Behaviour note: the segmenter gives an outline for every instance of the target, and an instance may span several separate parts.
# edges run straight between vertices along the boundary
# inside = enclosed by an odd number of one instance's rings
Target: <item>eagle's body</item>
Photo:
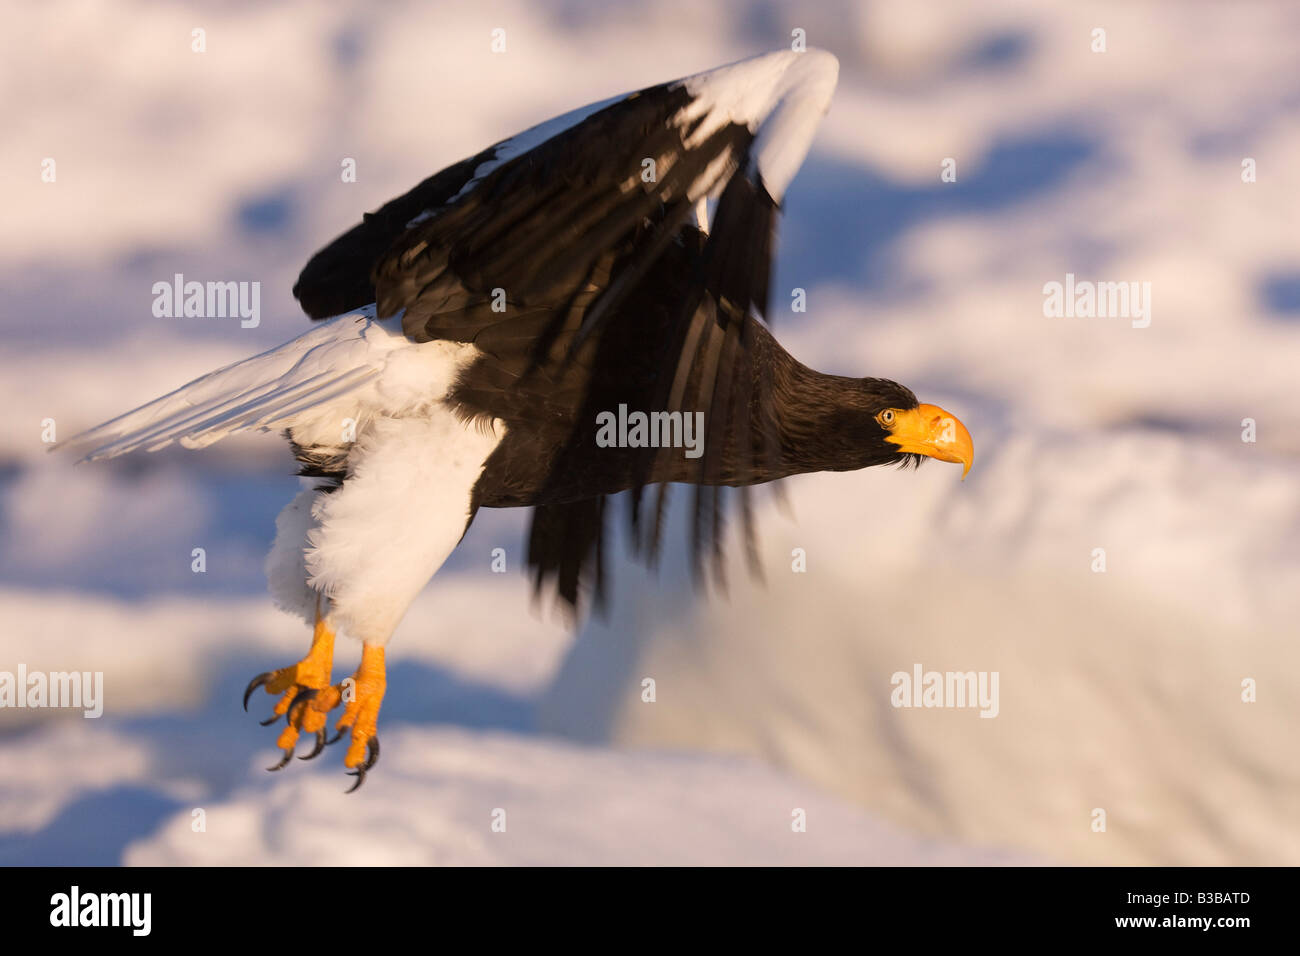
[[[969,463],[969,438],[960,424],[891,381],[823,375],[800,364],[780,346],[757,317],[766,307],[777,208],[833,92],[838,65],[828,53],[774,53],[575,111],[442,171],[366,218],[311,259],[293,291],[318,325],[278,349],[215,372],[72,441],[90,459],[178,443],[201,447],[243,428],[283,429],[310,485],[280,515],[267,573],[276,602],[317,623],[312,652],[300,663],[257,680],[285,696],[275,710],[290,720],[279,744],[290,754],[301,728],[324,740],[324,713],[342,700],[353,740],[346,761],[363,775],[377,754],[373,725],[383,690],[382,649],[410,603],[459,542],[479,507],[533,507],[528,560],[539,586],[552,580],[563,598],[576,606],[584,582],[601,593],[600,555],[608,496],[632,490],[634,539],[645,556],[656,552],[667,483],[695,484],[695,553],[719,552],[726,485],[736,487],[748,528],[746,487],[801,472],[858,468],[928,455]],[[611,446],[598,439],[597,418],[620,409],[694,416],[703,424],[702,442],[692,457],[679,447]],[[361,639],[365,648],[353,703],[328,681],[335,629]],[[647,485],[661,488],[653,507],[641,507]]]

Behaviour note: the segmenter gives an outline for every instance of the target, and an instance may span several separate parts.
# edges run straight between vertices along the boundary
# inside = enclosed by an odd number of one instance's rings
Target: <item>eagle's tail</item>
[[[381,371],[391,347],[389,331],[376,329],[372,308],[337,317],[272,350],[209,373],[164,396],[54,446],[74,452],[84,461],[113,457],[137,450],[155,451],[175,442],[190,448],[205,447],[236,431],[289,426],[295,417],[361,388]]]

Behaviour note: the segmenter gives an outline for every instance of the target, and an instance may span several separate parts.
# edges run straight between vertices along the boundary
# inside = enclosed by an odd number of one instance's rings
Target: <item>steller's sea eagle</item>
[[[168,446],[202,447],[245,429],[283,429],[308,484],[280,514],[266,572],[276,603],[315,624],[310,651],[299,663],[254,677],[243,698],[260,686],[279,696],[271,721],[287,719],[277,742],[286,765],[302,732],[315,737],[309,759],[347,732],[345,763],[361,783],[378,756],[377,717],[385,690],[384,646],[411,602],[460,541],[479,508],[533,507],[526,559],[537,588],[552,584],[569,607],[603,594],[601,551],[608,496],[629,491],[633,547],[649,562],[656,556],[669,483],[692,484],[696,573],[720,572],[724,505],[739,506],[752,559],[748,487],[799,473],[938,459],[971,465],[974,447],[962,423],[891,380],[823,375],[792,358],[759,320],[766,309],[778,206],[831,99],[839,68],[832,54],[813,51],[772,53],[588,106],[505,140],[428,178],[336,239],[306,263],[293,292],[316,326],[276,349],[216,371],[70,441],[86,461]],[[339,630],[363,642],[355,680],[332,684],[334,637]],[[668,440],[651,442],[627,429],[628,409],[648,417]],[[692,422],[702,422],[702,443],[688,455],[679,437]],[[617,411],[624,441],[600,434]],[[333,740],[326,740],[327,716],[340,707]],[[641,500],[647,485],[659,485],[653,503]]]

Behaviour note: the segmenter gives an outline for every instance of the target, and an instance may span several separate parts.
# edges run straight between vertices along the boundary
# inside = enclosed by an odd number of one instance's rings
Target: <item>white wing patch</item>
[[[696,146],[728,122],[743,123],[755,132],[754,153],[765,185],[772,197],[779,201],[805,157],[820,119],[828,110],[838,77],[838,61],[831,53],[813,49],[803,52],[785,51],[761,55],[681,80],[694,99],[678,114],[677,123],[682,127],[703,118],[686,145]]]

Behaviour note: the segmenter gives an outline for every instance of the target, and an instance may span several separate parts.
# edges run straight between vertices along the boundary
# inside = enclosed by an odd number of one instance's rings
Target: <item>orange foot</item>
[[[321,706],[320,692],[330,690],[334,636],[334,632],[318,612],[310,651],[304,659],[291,666],[260,674],[251,681],[245,691],[243,702],[246,711],[250,696],[257,687],[264,686],[268,694],[283,694],[275,706],[271,717],[261,723],[266,727],[288,714],[288,725],[277,740],[277,746],[285,752],[280,763],[268,769],[279,770],[289,763],[301,732],[315,733],[316,745],[312,752],[301,759],[310,759],[320,753],[326,742],[325,726],[327,706]]]
[[[361,661],[353,679],[330,688],[324,696],[331,708],[341,701],[345,704],[343,713],[335,725],[336,735],[330,742],[337,740],[350,730],[350,741],[344,760],[345,767],[351,768],[358,781],[346,792],[354,792],[364,781],[367,773],[377,761],[380,751],[377,733],[377,720],[386,687],[384,646],[364,644]]]
[[[348,792],[356,791],[378,758],[377,719],[386,686],[383,646],[363,645],[361,664],[354,676],[337,685],[329,686],[334,633],[318,615],[312,647],[307,657],[294,666],[258,675],[249,683],[244,696],[245,710],[250,696],[258,686],[265,686],[269,694],[284,693],[265,726],[287,715],[287,726],[276,742],[283,752],[282,761],[267,770],[278,771],[289,763],[301,732],[316,734],[313,751],[299,759],[311,759],[319,755],[326,745],[335,743],[350,729],[350,743],[343,762],[358,779]],[[327,713],[343,703],[344,710],[335,726],[336,736],[326,740]]]

